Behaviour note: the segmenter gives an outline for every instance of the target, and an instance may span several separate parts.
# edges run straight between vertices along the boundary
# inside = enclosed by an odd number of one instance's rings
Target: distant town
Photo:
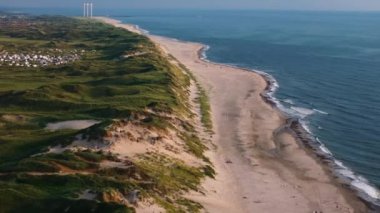
[[[82,55],[87,51],[81,50],[76,49],[68,51],[64,51],[60,49],[50,49],[47,51],[41,51],[25,53],[14,53],[0,50],[0,66],[5,66],[28,67],[32,67],[36,68],[37,67],[49,66],[56,65],[54,66],[62,65],[73,62],[80,59]]]
[[[11,67],[20,67],[33,68],[49,66],[58,66],[74,62],[82,58],[86,51],[81,49],[72,49],[68,50],[54,47],[50,48],[41,48],[33,49],[30,47],[21,49],[13,47],[9,48],[7,44],[10,43],[7,39],[4,44],[0,42],[0,67],[10,66]],[[46,20],[31,17],[21,13],[8,13],[0,12],[0,29],[4,31],[12,33],[7,37],[17,39],[24,34],[23,29],[36,29],[37,23],[43,22]],[[36,33],[44,33],[43,31],[39,31]]]

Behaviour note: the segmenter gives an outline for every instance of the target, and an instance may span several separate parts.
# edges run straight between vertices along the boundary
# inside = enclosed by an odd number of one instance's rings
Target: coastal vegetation
[[[212,127],[213,129],[212,122],[211,113],[211,109],[209,101],[209,98],[206,91],[205,90],[199,83],[196,78],[187,67],[178,61],[176,60],[174,56],[170,55],[170,59],[177,61],[179,67],[186,72],[188,76],[192,79],[196,86],[198,91],[198,95],[197,100],[199,102],[201,117],[201,121],[204,126],[208,131],[210,133],[212,133]]]
[[[142,208],[149,203],[170,212],[198,212],[203,207],[195,202],[184,198],[183,194],[191,190],[198,191],[202,179],[206,177],[214,177],[215,173],[204,154],[207,146],[197,135],[190,118],[187,87],[190,83],[191,77],[166,59],[148,38],[93,20],[45,16],[20,16],[4,15],[2,19],[0,31],[0,52],[50,54],[52,49],[67,54],[80,53],[80,57],[62,64],[50,63],[43,66],[11,66],[0,63],[0,212],[45,212],[82,212],[90,210],[94,212],[134,212],[137,207]],[[80,121],[82,120],[94,120],[98,123],[85,129],[65,128],[52,131],[46,128],[47,124],[65,121]],[[136,154],[122,153],[113,149],[122,139],[131,150],[136,145],[145,143],[154,148],[156,143],[165,148],[162,152],[145,150]],[[207,128],[211,130],[210,110],[205,93],[202,89],[199,100],[202,112],[202,121]],[[182,152],[188,154],[193,161],[197,162],[196,166],[178,157]],[[169,145],[164,143],[171,140],[177,145]]]
[[[201,120],[202,122],[209,132],[212,132],[212,126],[211,111],[210,113],[211,109],[209,102],[209,99],[205,90],[199,86],[198,85],[199,91],[199,99],[201,114]]]

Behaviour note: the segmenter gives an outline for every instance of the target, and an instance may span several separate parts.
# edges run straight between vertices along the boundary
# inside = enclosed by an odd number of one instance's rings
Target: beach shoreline
[[[318,153],[312,150],[316,148],[311,145],[305,149],[308,144],[303,139],[304,131],[298,122],[289,118],[276,107],[276,103],[268,97],[268,92],[273,92],[271,79],[259,72],[216,63],[210,62],[203,57],[206,46],[197,43],[185,42],[153,35],[146,35],[168,53],[172,55],[190,70],[205,89],[209,93],[215,130],[213,141],[219,148],[209,152],[209,156],[216,168],[218,175],[215,181],[207,179],[203,186],[207,195],[199,195],[195,194],[190,196],[203,205],[209,212],[216,212],[221,209],[228,213],[232,210],[242,212],[333,212],[368,212],[367,205],[356,196],[351,189],[342,185],[331,172],[328,165]],[[116,20],[101,17],[100,20],[118,27],[122,27],[136,33],[141,33],[140,29],[135,26],[124,24]]]
[[[353,181],[360,179],[359,177],[354,174],[350,169],[344,166],[341,162],[336,160],[329,150],[308,131],[300,119],[288,114],[282,110],[277,100],[273,96],[273,94],[276,90],[278,86],[277,83],[272,76],[264,72],[247,68],[237,67],[233,65],[221,64],[207,60],[206,52],[211,48],[210,47],[202,44],[203,46],[198,53],[200,59],[208,63],[226,66],[239,69],[242,71],[253,72],[262,77],[266,81],[267,85],[264,91],[260,95],[265,102],[274,108],[279,111],[285,122],[283,126],[278,128],[284,131],[286,131],[292,135],[299,143],[307,149],[309,155],[316,160],[331,177],[333,179],[337,178],[336,182],[347,188],[350,191],[347,193],[353,193],[371,209],[371,210],[380,212],[380,200],[375,198],[375,196],[380,196],[375,190],[377,189],[365,180],[360,180],[366,190],[352,184]],[[353,177],[344,176],[345,171],[351,173]],[[183,43],[188,41],[179,41]]]
[[[348,168],[344,166],[341,162],[336,160],[329,150],[308,131],[300,119],[288,114],[282,110],[278,101],[271,95],[276,91],[278,86],[277,83],[272,76],[264,72],[252,69],[239,67],[232,65],[213,62],[207,59],[206,52],[211,48],[207,45],[202,44],[203,46],[198,53],[199,59],[212,64],[226,66],[239,69],[242,71],[253,72],[262,77],[267,83],[265,90],[260,94],[264,102],[265,102],[277,110],[281,115],[285,121],[283,125],[277,130],[286,131],[293,136],[296,141],[300,143],[300,145],[304,146],[309,155],[322,166],[326,173],[330,174],[332,179],[337,179],[336,182],[348,190],[347,194],[354,194],[353,198],[356,199],[356,196],[370,209],[369,212],[380,212],[380,200],[373,197],[380,196],[379,194],[375,195],[376,191],[372,191],[372,196],[370,191],[377,189],[366,181],[368,180],[362,180],[368,191],[353,185],[351,183],[359,178],[359,177],[353,174],[354,177],[348,177],[338,171],[345,170],[351,173],[352,171]],[[185,43],[188,41],[180,41]],[[348,196],[352,199],[351,195]]]

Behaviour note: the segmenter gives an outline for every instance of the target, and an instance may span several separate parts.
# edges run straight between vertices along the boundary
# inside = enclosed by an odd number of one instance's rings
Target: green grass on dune
[[[124,170],[100,169],[99,162],[103,160],[112,160],[112,156],[102,153],[85,152],[35,155],[46,151],[49,146],[71,143],[76,135],[84,133],[93,139],[103,135],[106,127],[115,119],[124,119],[136,114],[145,114],[148,118],[143,125],[167,129],[170,125],[160,113],[172,113],[182,116],[189,115],[186,87],[191,83],[189,77],[183,74],[181,70],[168,62],[147,38],[136,34],[95,21],[62,17],[41,16],[23,18],[20,23],[26,25],[22,27],[15,27],[11,24],[0,27],[0,52],[25,53],[36,51],[46,54],[53,48],[59,49],[65,52],[76,50],[84,52],[80,60],[60,66],[50,66],[34,68],[0,66],[0,212],[37,212],[86,212],[90,209],[94,212],[135,212],[131,208],[115,203],[84,200],[76,200],[79,192],[90,189],[100,193],[107,189],[117,190],[123,192],[134,189],[141,189],[143,194],[154,198],[169,210],[197,212],[201,208],[198,204],[179,197],[169,203],[169,195],[164,196],[164,192],[176,194],[180,191],[195,189],[207,172],[201,168],[193,168],[176,161],[169,167],[164,167],[157,158],[145,158],[136,165],[135,170]],[[48,123],[76,119],[94,119],[102,122],[86,130],[69,130],[49,131],[44,128]],[[189,150],[196,156],[203,156],[203,147],[198,140],[189,137],[188,144]],[[75,171],[95,170],[95,175],[53,175],[60,170],[59,166]],[[146,52],[142,55],[125,59],[124,55],[133,52]],[[150,185],[140,179],[146,178],[155,184]],[[49,175],[30,175],[34,173],[49,173]],[[157,112],[157,114],[149,114],[146,109]],[[15,23],[21,20],[14,18]]]
[[[128,208],[123,205],[115,203],[107,203],[88,200],[82,200],[76,199],[80,193],[87,189],[100,190],[109,187],[117,188],[134,187],[134,185],[130,183],[113,180],[98,176],[85,176],[81,175],[63,176],[52,175],[48,176],[33,176],[20,174],[16,176],[0,177],[0,206],[1,212],[42,212],[128,212],[135,212],[132,208]]]
[[[47,45],[53,43],[56,48],[85,50],[86,52],[82,59],[71,64],[55,67],[27,68],[0,66],[0,115],[11,115],[29,118],[27,122],[17,124],[0,118],[0,162],[24,157],[39,151],[44,146],[72,137],[78,132],[48,132],[42,129],[47,122],[63,120],[82,119],[93,119],[102,120],[120,118],[125,118],[133,112],[143,111],[146,107],[159,111],[187,113],[183,100],[186,94],[180,89],[188,83],[185,77],[162,57],[147,38],[99,22],[61,17],[29,17],[31,27],[23,28],[0,28],[0,47],[4,50],[10,51],[25,50],[46,50]],[[150,52],[142,57],[123,59],[122,56],[130,51],[143,51]]]

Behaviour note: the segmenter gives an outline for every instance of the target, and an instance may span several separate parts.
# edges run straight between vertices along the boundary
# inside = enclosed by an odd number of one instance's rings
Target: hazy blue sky
[[[317,10],[380,10],[380,0],[93,0],[97,7],[112,8],[180,8],[223,9],[276,9]],[[20,7],[18,6],[35,7],[78,7],[82,4],[83,0],[0,0],[0,6],[8,6]]]

